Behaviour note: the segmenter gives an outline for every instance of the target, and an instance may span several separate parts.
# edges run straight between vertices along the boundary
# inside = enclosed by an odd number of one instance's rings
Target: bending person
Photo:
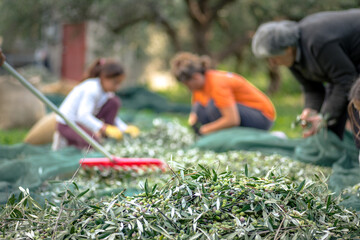
[[[268,130],[272,127],[275,116],[275,110],[273,105],[267,96],[241,76],[234,73],[220,71],[212,69],[210,57],[204,56],[201,57],[191,53],[183,52],[176,55],[171,62],[172,74],[192,92],[192,110],[189,116],[189,124],[200,134],[208,134],[219,130],[236,126],[240,126]],[[195,127],[201,125],[199,128]]]
[[[310,136],[316,133],[321,126],[322,122],[326,121],[328,128],[336,134],[342,139],[347,118],[348,94],[352,85],[360,72],[360,9],[354,9],[345,11],[323,12],[311,15],[298,22],[288,21],[269,22],[264,24],[259,27],[254,36],[252,43],[252,49],[255,56],[269,59],[270,64],[277,65],[282,65],[288,67],[302,86],[305,94],[305,107],[301,115],[301,119],[310,122],[312,126],[310,129],[304,131],[304,137]]]
[[[75,122],[85,131],[96,140],[98,141],[104,137],[109,137],[120,140],[123,136],[124,131],[135,137],[140,133],[137,127],[125,124],[121,119],[117,117],[117,113],[120,106],[120,99],[113,93],[119,89],[120,85],[125,78],[125,74],[122,66],[115,62],[104,59],[98,59],[89,69],[83,82],[78,85],[70,92],[61,105],[59,109],[67,118]],[[57,116],[57,129],[61,136],[67,140],[68,145],[73,145],[78,148],[85,148],[90,145],[69,126],[65,122],[61,117]]]
[[[350,102],[348,106],[348,113],[354,136],[354,138],[357,148],[360,149],[360,79],[359,77],[352,87],[350,92],[349,94],[349,98]],[[359,161],[360,159],[360,154],[359,156]]]
[[[1,67],[4,62],[5,62],[6,58],[2,51],[1,47],[0,49],[0,65]]]

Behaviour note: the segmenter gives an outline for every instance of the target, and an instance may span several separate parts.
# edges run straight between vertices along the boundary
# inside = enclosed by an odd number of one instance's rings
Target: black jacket
[[[302,86],[305,94],[305,107],[315,109],[331,119],[337,120],[346,110],[348,99],[348,93],[354,81],[358,77],[360,70],[360,9],[333,12],[323,12],[311,15],[305,18],[299,22],[300,32],[300,37],[298,49],[300,52],[299,58],[290,69]],[[324,83],[330,83],[331,92],[325,101],[325,92]]]

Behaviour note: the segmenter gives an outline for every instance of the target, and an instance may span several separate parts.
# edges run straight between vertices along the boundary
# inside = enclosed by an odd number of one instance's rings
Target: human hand
[[[315,110],[310,108],[305,108],[300,115],[300,119],[302,120],[304,124],[302,124],[302,127],[305,127],[305,124],[308,120],[308,118],[314,116],[318,114],[319,113]]]
[[[202,134],[200,133],[201,123],[199,122],[194,123],[196,124],[191,125],[191,127],[193,130],[195,134],[200,136]]]
[[[105,135],[111,138],[113,138],[117,140],[121,140],[123,138],[123,134],[120,129],[115,126],[111,125],[106,125],[105,128]]]
[[[322,115],[317,113],[318,112],[314,110],[309,108],[305,108],[300,116],[301,121],[302,119],[302,123],[301,125],[304,130],[303,135],[305,138],[313,135],[317,133],[319,130],[321,126],[323,119]]]
[[[191,127],[192,126],[196,124],[198,119],[196,113],[192,112],[189,114],[188,123]]]
[[[102,130],[98,130],[100,131],[93,133],[93,137],[98,140],[100,140],[98,141],[102,140],[103,134]]]
[[[0,47],[0,66],[2,66],[2,65],[6,59],[6,58],[1,49]]]
[[[320,130],[322,124],[323,119],[322,115],[318,114],[317,115],[310,117],[309,117],[307,121],[311,123],[311,125],[308,129],[303,132],[303,137],[306,137],[304,138],[311,136],[315,134]]]
[[[135,138],[139,136],[140,132],[139,128],[133,125],[128,125],[128,126],[125,131],[125,133],[129,134],[132,138]]]
[[[199,134],[201,135],[205,135],[210,133],[211,131],[210,132],[209,127],[206,123],[205,125],[202,125],[199,129]]]

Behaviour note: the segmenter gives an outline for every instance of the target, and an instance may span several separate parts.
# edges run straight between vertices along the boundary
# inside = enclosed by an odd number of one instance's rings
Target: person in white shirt
[[[118,110],[121,104],[120,99],[113,93],[119,89],[121,83],[125,77],[125,73],[123,67],[119,64],[108,59],[100,58],[91,65],[85,75],[84,80],[71,91],[60,106],[59,110],[70,120],[75,122],[85,131],[96,140],[99,141],[104,137],[110,137],[118,140],[122,139],[123,133],[127,133],[136,138],[140,132],[136,126],[128,125],[121,120],[117,115]],[[57,116],[57,129],[60,135],[66,139],[68,145],[72,145],[81,149],[89,147],[89,144],[69,126],[65,122],[60,116]]]

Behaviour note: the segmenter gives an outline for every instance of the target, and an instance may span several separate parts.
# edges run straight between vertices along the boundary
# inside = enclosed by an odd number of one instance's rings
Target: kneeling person
[[[267,96],[241,76],[234,73],[219,71],[212,68],[210,58],[206,56],[199,56],[191,53],[183,52],[176,55],[171,62],[172,74],[192,92],[192,110],[189,116],[189,124],[200,134],[208,134],[223,129],[238,126],[269,130],[272,126],[276,115],[274,106]],[[202,125],[198,129],[196,125]]]
[[[103,59],[98,59],[89,69],[83,82],[76,86],[65,99],[61,105],[59,110],[69,119],[77,123],[80,127],[97,141],[104,137],[109,137],[120,140],[124,133],[128,133],[133,137],[137,137],[140,131],[137,127],[125,124],[117,115],[118,110],[120,107],[120,99],[113,93],[119,89],[125,75],[122,65],[115,62]],[[67,140],[68,145],[72,145],[81,149],[86,148],[90,145],[69,126],[65,122],[60,116],[57,116],[57,130],[61,136]]]

